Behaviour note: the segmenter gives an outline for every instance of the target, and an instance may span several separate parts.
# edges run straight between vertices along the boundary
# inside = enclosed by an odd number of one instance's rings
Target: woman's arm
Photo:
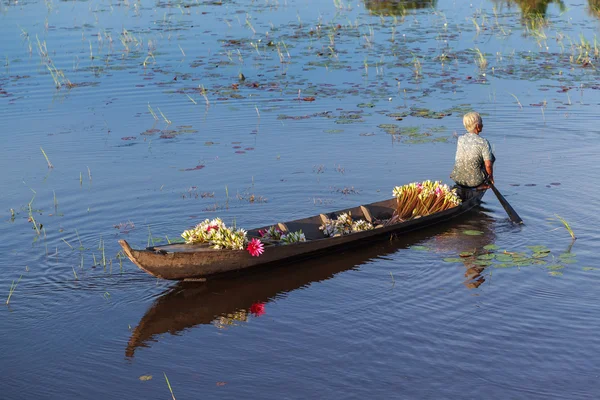
[[[493,170],[493,162],[490,160],[486,161],[485,162],[485,169],[488,176],[489,182],[493,184],[494,183]]]

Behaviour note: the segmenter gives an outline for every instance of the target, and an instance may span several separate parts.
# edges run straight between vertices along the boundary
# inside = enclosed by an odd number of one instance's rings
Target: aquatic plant
[[[300,229],[299,231],[293,232],[288,233],[282,236],[281,241],[282,244],[289,244],[301,242],[305,242],[306,240],[304,233]]]
[[[11,298],[18,284],[22,278],[22,274],[16,282],[16,284],[14,280],[12,282],[9,290],[9,294],[7,300],[6,299],[6,304],[9,305],[10,301]]]
[[[371,223],[361,219],[354,221],[352,219],[351,212],[349,212],[340,214],[336,220],[326,219],[319,228],[323,232],[326,237],[329,237],[345,235],[356,232],[374,229],[374,227]]]
[[[244,249],[248,241],[246,231],[242,229],[236,229],[227,227],[220,218],[216,218],[212,220],[207,219],[199,224],[195,227],[189,230],[184,231],[181,235],[187,244],[196,243],[209,243],[211,248],[218,249],[227,249],[240,250]]]
[[[577,239],[576,238],[572,229],[570,226],[570,224],[562,217],[557,214],[555,214],[556,216],[561,222],[565,227],[565,228],[569,233],[573,240]]]
[[[304,233],[300,230],[295,232],[284,232],[279,227],[272,226],[265,230],[259,230],[259,234],[262,240],[267,241],[278,242],[282,244],[290,244],[300,242],[305,242],[306,240]]]
[[[393,194],[397,201],[397,207],[395,213],[395,217],[404,220],[427,215],[454,207],[461,204],[461,200],[456,193],[455,189],[451,189],[446,185],[438,181],[433,182],[428,180],[420,183],[416,182],[393,188]]]

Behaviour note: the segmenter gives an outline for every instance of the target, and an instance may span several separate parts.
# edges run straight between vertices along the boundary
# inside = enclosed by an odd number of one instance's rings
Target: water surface
[[[414,2],[222,1],[121,2],[92,0],[80,2],[0,2],[0,111],[2,119],[0,251],[0,295],[8,297],[12,283],[19,283],[1,312],[2,396],[12,399],[170,398],[165,373],[177,398],[472,398],[581,399],[598,397],[599,310],[596,299],[599,279],[596,157],[598,153],[598,8],[596,2]],[[424,179],[448,180],[465,111],[482,112],[485,136],[495,147],[497,186],[527,223],[515,228],[490,192],[482,208],[452,223],[399,239],[200,286],[154,280],[121,256],[117,240],[125,238],[135,247],[168,242],[202,219],[216,217],[249,228],[386,199],[393,186]],[[532,255],[542,245],[550,252],[537,263],[482,262],[477,256],[504,252]],[[568,220],[578,239],[574,241],[555,215]],[[461,252],[475,253],[455,263]]]

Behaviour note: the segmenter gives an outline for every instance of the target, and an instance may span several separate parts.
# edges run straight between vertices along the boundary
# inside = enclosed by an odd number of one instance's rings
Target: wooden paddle
[[[512,222],[519,224],[523,224],[523,221],[517,213],[504,197],[498,190],[493,183],[488,183],[491,188],[501,204],[507,213]]]

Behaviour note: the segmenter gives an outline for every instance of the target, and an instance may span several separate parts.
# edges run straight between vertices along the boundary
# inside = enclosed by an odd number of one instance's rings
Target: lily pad
[[[549,272],[549,275],[554,276],[562,276],[563,274],[562,272],[558,271],[553,271]]]
[[[573,264],[577,262],[575,259],[571,258],[561,258],[560,261],[561,263],[566,264]]]
[[[464,251],[459,254],[461,258],[462,257],[464,258],[466,257],[470,257],[474,255],[474,252],[470,251]]]
[[[512,256],[508,254],[496,254],[495,257],[497,261],[502,262],[511,262],[514,260]]]
[[[582,270],[585,271],[589,271],[596,270],[596,268],[592,267],[583,267]]]
[[[548,252],[536,252],[531,256],[534,258],[544,258],[549,256],[551,254]]]
[[[142,381],[148,381],[152,379],[154,377],[151,375],[143,375],[139,377],[139,380]]]
[[[509,268],[517,266],[513,263],[500,263],[498,264],[494,264],[494,267],[497,268]]]
[[[491,260],[495,258],[495,255],[493,254],[482,254],[477,257],[478,260]]]
[[[550,249],[543,245],[537,245],[533,246],[526,246],[527,248],[531,250],[535,253],[547,252],[548,254],[550,251]]]
[[[478,236],[483,234],[484,233],[483,231],[475,230],[464,230],[462,233],[469,236]]]
[[[474,264],[481,266],[488,266],[493,264],[493,262],[489,260],[476,260]]]
[[[444,258],[443,260],[444,262],[453,263],[462,263],[463,261],[463,259],[459,258]]]
[[[562,259],[574,258],[576,255],[573,253],[563,253],[559,255],[559,258]]]

